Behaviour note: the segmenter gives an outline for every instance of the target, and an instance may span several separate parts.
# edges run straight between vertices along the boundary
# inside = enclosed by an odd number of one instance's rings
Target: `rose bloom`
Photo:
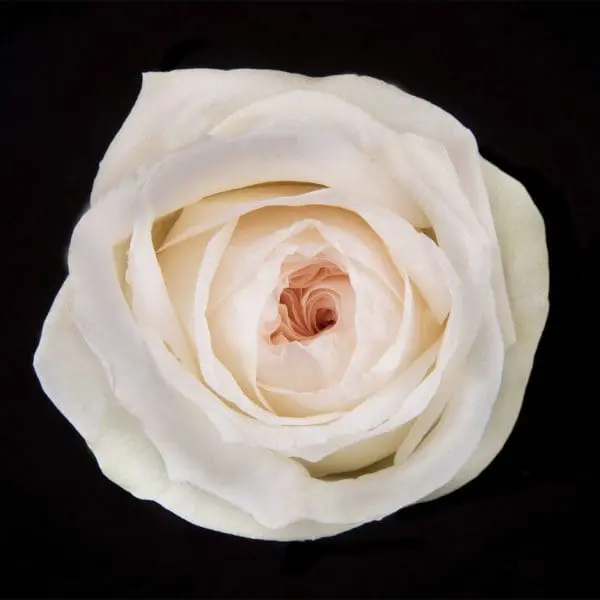
[[[480,157],[473,134],[447,112],[382,81],[354,74],[316,78],[276,71],[199,69],[145,74],[138,99],[100,164],[88,208],[74,230],[68,253],[68,275],[45,322],[34,362],[42,388],[88,443],[105,475],[137,497],[152,500],[199,526],[247,537],[280,540],[311,539],[337,534],[411,505],[447,494],[476,477],[500,450],[516,421],[548,309],[548,263],[543,220],[523,186]]]

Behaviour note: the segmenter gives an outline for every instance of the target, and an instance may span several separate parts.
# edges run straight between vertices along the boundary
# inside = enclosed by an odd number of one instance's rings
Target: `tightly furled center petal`
[[[333,279],[340,281],[347,281],[348,277],[338,266],[324,258],[318,258],[293,272],[289,277],[288,286],[281,292],[279,304],[279,325],[271,335],[269,340],[274,344],[282,344],[294,341],[307,341],[329,330],[337,324],[339,317],[338,312],[339,294],[326,284]]]

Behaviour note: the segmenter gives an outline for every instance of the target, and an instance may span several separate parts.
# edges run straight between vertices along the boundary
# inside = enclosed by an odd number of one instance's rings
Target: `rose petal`
[[[199,270],[208,245],[217,233],[229,230],[230,225],[223,225],[213,229],[211,229],[184,241],[184,242],[170,246],[158,253],[157,257],[170,298],[180,321],[185,329],[187,335],[196,347],[196,338],[193,318],[195,289]]]
[[[349,378],[356,374],[368,374],[370,370],[396,339],[403,316],[403,307],[393,295],[374,277],[366,269],[361,269],[359,265],[349,261],[348,270],[351,282],[356,298],[355,322],[356,338],[356,348],[348,369]],[[398,354],[398,364],[402,357]]]
[[[158,217],[190,204],[200,198],[227,190],[240,188],[266,182],[288,181],[305,182],[335,188],[338,193],[370,198],[372,204],[397,210],[402,197],[387,171],[348,139],[333,130],[306,127],[299,129],[264,130],[231,139],[219,138],[202,139],[171,154],[158,163],[144,167],[146,202],[155,208]],[[199,164],[207,175],[203,178],[199,172]],[[411,222],[418,224],[419,218],[411,216]]]
[[[544,224],[540,214],[525,188],[517,181],[487,161],[481,161],[494,216],[494,220],[500,243],[512,313],[516,328],[516,342],[506,352],[501,389],[483,439],[477,450],[454,478],[430,498],[438,497],[451,492],[474,478],[485,469],[502,448],[513,428],[521,407],[536,351],[548,314],[549,271]]]
[[[357,107],[350,104],[331,94],[319,92],[315,90],[293,90],[255,102],[233,114],[215,126],[209,133],[214,136],[240,136],[251,132],[282,131],[299,131],[316,128],[337,133],[342,138],[347,138],[367,157],[379,164],[382,140],[389,138],[389,131],[383,127],[369,115]],[[392,209],[415,226],[427,228],[428,222],[415,198],[406,193],[403,179],[393,178],[396,192],[393,202],[387,202],[387,197],[382,197],[384,207]],[[332,185],[337,189],[348,189],[338,185]]]
[[[235,404],[241,409],[252,414],[255,410],[251,399],[242,391],[233,377],[231,371],[217,357],[213,349],[215,342],[211,337],[206,317],[206,308],[208,304],[211,284],[216,273],[223,255],[226,251],[236,228],[237,222],[233,221],[221,229],[208,243],[200,260],[200,264],[196,279],[192,320],[200,368],[203,378],[212,389],[222,397]],[[270,406],[262,401],[261,403],[265,409],[270,410]]]
[[[133,107],[105,153],[93,187],[92,200],[94,204],[109,190],[142,166],[199,139],[225,117],[254,101],[304,84],[311,79],[305,76],[272,71],[260,71],[252,69],[239,69],[227,71],[211,69],[186,69],[167,72],[151,72],[143,74],[140,92]]]
[[[180,216],[165,238],[159,252],[178,244],[215,227],[240,217],[250,211],[246,210],[238,211],[230,209],[240,204],[245,205],[249,204],[259,206],[264,202],[277,198],[302,195],[321,188],[317,185],[304,183],[293,183],[274,182],[260,184],[229,190],[208,196],[185,207],[182,211]],[[217,206],[224,210],[218,211],[212,210],[206,205]]]
[[[476,281],[491,278],[497,315],[500,321],[506,346],[514,342],[515,334],[499,258],[499,250],[493,226],[491,231],[479,220],[461,186],[457,172],[450,160],[446,149],[438,143],[415,136],[405,136],[403,145],[407,164],[402,164],[399,151],[393,154],[395,166],[408,175],[412,175],[411,183],[424,211],[430,219],[439,243],[460,273],[459,265],[463,264],[469,269],[471,277]]]
[[[77,429],[86,440],[92,442],[100,437],[107,406],[112,400],[112,392],[108,382],[109,372],[104,372],[100,360],[96,358],[72,322],[69,312],[72,295],[71,282],[67,279],[56,296],[43,327],[39,344],[36,350],[34,360],[34,368],[44,391],[62,413]],[[99,386],[93,386],[92,382],[100,382]],[[88,395],[93,394],[93,400]]]
[[[141,210],[135,221],[129,252],[129,258],[126,279],[130,286],[132,295],[132,310],[136,318],[143,327],[153,327],[168,344],[177,357],[182,361],[185,366],[193,372],[197,371],[196,361],[190,347],[190,342],[186,338],[171,302],[152,242],[151,232],[152,222],[147,212]]]
[[[321,460],[316,462],[300,461],[314,477],[325,477],[333,475],[339,476],[344,475],[354,476],[356,472],[368,468],[373,471],[380,470],[376,467],[387,468],[376,464],[381,460],[392,457],[410,430],[410,424],[388,432],[363,440],[332,453]]]

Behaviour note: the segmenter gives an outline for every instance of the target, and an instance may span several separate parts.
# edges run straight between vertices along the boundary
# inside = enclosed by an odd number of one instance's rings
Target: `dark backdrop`
[[[271,4],[108,4],[100,5],[0,5],[0,114],[2,233],[2,406],[0,410],[2,547],[0,594],[19,596],[180,596],[280,597],[293,596],[593,596],[598,594],[596,464],[598,438],[593,417],[599,389],[590,386],[598,353],[598,299],[593,293],[599,270],[591,252],[598,249],[600,214],[598,206],[600,72],[596,9],[593,4]],[[103,477],[81,438],[44,396],[31,370],[31,359],[45,314],[65,274],[65,255],[71,229],[84,208],[98,162],[135,100],[142,71],[194,66],[272,68],[319,75],[353,71],[389,80],[448,109],[476,133],[484,155],[524,182],[546,218],[551,258],[551,311],[520,420],[504,450],[480,478],[449,497],[405,511],[336,538],[314,543],[270,543],[241,539],[193,527],[154,504],[136,500]]]

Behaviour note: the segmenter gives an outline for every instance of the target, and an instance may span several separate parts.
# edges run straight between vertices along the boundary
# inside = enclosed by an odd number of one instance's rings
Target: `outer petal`
[[[68,279],[63,285],[55,298],[43,327],[39,344],[34,357],[34,368],[44,391],[62,413],[88,442],[96,441],[100,437],[107,408],[114,399],[107,377],[99,360],[94,357],[91,350],[74,325],[70,313],[71,309],[72,293]]]
[[[525,188],[517,181],[487,161],[482,160],[482,165],[500,244],[510,303],[517,336],[515,344],[508,349],[506,354],[501,389],[483,438],[477,450],[452,480],[426,499],[433,499],[454,491],[479,475],[501,450],[513,428],[519,413],[532,367],[535,354],[548,314],[549,273],[544,224],[540,214]]]
[[[227,71],[207,69],[191,69],[162,73],[144,73],[141,89],[135,104],[119,131],[111,143],[101,163],[92,191],[92,203],[97,202],[110,188],[145,164],[197,140],[231,113],[242,108],[255,101],[296,87],[311,79],[305,76],[273,71],[262,71],[247,69]]]
[[[312,539],[336,534],[348,529],[352,525],[336,525],[302,521],[278,530],[269,529],[256,522],[251,516],[223,500],[196,488],[190,484],[169,481],[162,458],[145,434],[139,421],[125,411],[115,397],[105,370],[80,333],[71,317],[72,290],[68,279],[56,297],[45,323],[34,361],[35,369],[44,390],[58,408],[77,429],[93,451],[104,474],[114,482],[139,498],[154,500],[169,510],[196,525],[249,538],[284,540]]]
[[[186,367],[194,372],[198,371],[189,341],[185,336],[172,304],[156,255],[151,236],[152,221],[145,210],[137,215],[129,251],[129,260],[126,278],[132,293],[132,309],[136,318],[141,325],[155,328]]]

